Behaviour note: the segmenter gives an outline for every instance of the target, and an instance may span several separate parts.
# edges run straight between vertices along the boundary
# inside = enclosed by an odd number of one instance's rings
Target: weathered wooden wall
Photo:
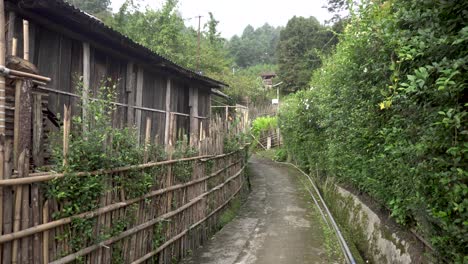
[[[64,105],[71,105],[72,115],[82,114],[77,106],[79,102],[78,98],[60,92],[81,95],[80,90],[87,86],[89,90],[89,97],[92,98],[100,87],[116,85],[117,103],[145,108],[149,110],[136,109],[118,105],[118,110],[115,114],[113,123],[116,127],[131,126],[136,126],[143,138],[146,117],[152,117],[152,141],[161,144],[165,143],[166,111],[176,113],[178,141],[185,136],[189,139],[190,127],[190,121],[189,90],[193,88],[199,90],[198,116],[194,117],[199,122],[204,122],[204,127],[208,128],[210,93],[210,88],[188,79],[180,75],[170,75],[128,59],[111,54],[101,48],[59,32],[50,30],[42,25],[30,22],[30,40],[31,60],[38,68],[41,75],[49,77],[53,80],[44,87],[52,90],[40,90],[45,96],[48,109],[57,116],[63,116]],[[21,57],[23,52],[23,38],[22,17],[12,12],[8,12],[8,22],[15,26],[8,27],[7,38],[9,44],[14,37],[18,40],[17,55]],[[169,103],[170,109],[166,108],[167,81],[172,83]],[[47,121],[47,130],[56,130],[57,128]],[[7,46],[8,54],[12,53],[11,44]],[[191,131],[198,135],[199,131]]]

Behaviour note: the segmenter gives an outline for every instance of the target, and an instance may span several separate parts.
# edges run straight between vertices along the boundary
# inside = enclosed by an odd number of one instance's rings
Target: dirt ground
[[[252,192],[234,220],[228,224],[220,231],[203,247],[195,251],[192,256],[181,263],[188,264],[225,264],[238,263],[249,264],[253,263],[260,264],[285,263],[289,264],[302,263],[339,263],[328,257],[325,244],[325,234],[319,219],[319,212],[315,207],[312,200],[298,179],[299,172],[283,165],[279,165],[269,160],[253,156],[250,161],[249,170],[252,186]]]

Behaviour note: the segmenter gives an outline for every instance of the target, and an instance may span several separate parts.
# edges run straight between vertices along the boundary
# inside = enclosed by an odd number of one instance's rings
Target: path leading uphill
[[[286,165],[280,165],[268,160],[253,156],[250,162],[249,169],[252,186],[252,191],[248,199],[242,207],[237,217],[220,231],[203,247],[195,251],[192,256],[182,263],[189,264],[228,264],[237,263],[276,264],[283,263],[287,264],[322,263],[330,263],[337,262],[327,258],[324,241],[325,241],[319,214],[306,190],[299,180],[300,173]]]

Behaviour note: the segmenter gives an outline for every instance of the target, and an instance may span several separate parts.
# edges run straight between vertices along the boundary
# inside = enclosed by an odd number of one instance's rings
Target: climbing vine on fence
[[[131,169],[125,173],[76,176],[77,172],[93,171],[135,165],[143,163],[145,147],[138,143],[138,136],[134,128],[116,128],[112,126],[112,116],[116,108],[111,102],[116,100],[115,86],[107,87],[104,82],[95,95],[98,100],[91,100],[84,104],[79,105],[80,110],[86,110],[88,116],[84,117],[75,113],[72,118],[70,135],[68,139],[68,153],[63,153],[63,130],[51,136],[54,171],[64,173],[64,177],[53,180],[44,185],[47,197],[58,202],[59,210],[53,215],[54,219],[73,216],[77,214],[96,209],[99,205],[99,199],[105,192],[113,188],[125,195],[125,199],[137,198],[147,193],[167,171],[167,166],[160,166],[141,169]],[[112,230],[100,230],[97,237],[95,231],[96,219],[87,219],[73,218],[69,231],[64,233],[59,239],[67,239],[71,251],[76,251],[87,245],[124,231],[131,223],[134,212],[130,209],[127,215],[114,223]],[[161,146],[149,145],[147,149],[149,160],[154,161],[160,161],[168,158]],[[65,254],[70,252],[61,252]],[[107,83],[111,83],[109,79]]]
[[[311,88],[290,97],[282,106],[279,120],[287,149],[302,167],[320,171],[369,194],[391,211],[391,215],[400,223],[416,229],[421,234],[434,246],[436,257],[451,262],[468,263],[468,194],[467,181],[468,177],[467,113],[466,87],[468,82],[468,24],[468,1],[401,0],[383,1],[362,1],[361,5],[352,12],[352,18],[332,56],[324,60],[324,66],[313,73]]]

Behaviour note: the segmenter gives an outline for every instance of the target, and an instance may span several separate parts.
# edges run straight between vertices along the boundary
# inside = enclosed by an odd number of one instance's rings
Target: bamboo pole
[[[12,44],[11,51],[12,56],[17,56],[17,38],[13,38],[12,40]]]
[[[49,232],[50,231],[46,230],[43,232],[42,253],[43,259],[43,263],[49,263]],[[46,200],[43,206],[43,223],[48,223],[49,219],[49,202],[50,201]]]
[[[14,233],[19,232],[20,228],[21,228],[22,198],[23,186],[17,186],[15,192],[15,197],[14,220],[13,231]],[[14,240],[13,242],[12,255],[12,263],[14,264],[18,263],[18,258],[19,240]],[[24,167],[25,152],[22,152],[19,158],[19,164],[23,165],[18,168],[19,172],[22,177],[23,173]]]
[[[148,117],[146,119],[146,125],[144,149],[144,163],[147,163],[148,161],[148,149],[151,142],[151,119],[152,118]]]
[[[21,71],[10,69],[2,65],[0,65],[0,73],[13,77],[22,77],[45,82],[50,82],[51,80],[51,78],[35,74],[33,74]]]
[[[0,169],[0,180],[4,179],[5,175],[4,171],[5,159],[5,138],[4,134],[0,134],[0,164],[1,162]],[[4,210],[3,206],[4,194],[4,187],[0,187],[0,235],[3,234],[3,220]],[[0,246],[0,263],[4,262],[3,261],[3,257],[2,254],[3,248],[4,247]]]
[[[204,155],[206,156],[201,156],[171,160],[156,162],[151,162],[143,164],[114,168],[115,169],[98,170],[90,172],[78,172],[73,175],[77,177],[97,175],[102,174],[107,174],[127,171],[131,170],[148,168],[157,166],[162,165],[166,165],[184,161],[188,161],[201,159],[211,157],[208,155]],[[66,175],[63,173],[53,173],[44,175],[44,173],[38,173],[36,174],[30,174],[30,177],[26,178],[17,178],[1,180],[0,182],[0,186],[7,186],[27,184],[42,182],[64,177]]]
[[[15,31],[15,25],[16,17],[16,13],[12,11],[8,11],[8,20],[6,17],[7,12],[5,12],[5,22],[6,26],[5,26],[7,31],[6,34],[6,54],[7,56],[9,51],[12,56],[11,52],[12,43],[13,45],[12,41]]]
[[[63,165],[66,166],[67,164],[67,158],[69,150],[69,138],[71,126],[71,117],[70,106],[66,105],[64,105],[64,110],[63,129]]]
[[[43,121],[42,106],[43,108],[42,101],[42,94],[33,94],[33,142],[32,146],[33,160],[35,167],[40,167],[44,165],[43,140]]]
[[[13,232],[18,232],[20,229],[21,211],[21,207],[22,187],[20,186],[16,188],[15,195],[14,221],[13,228]],[[18,263],[17,258],[18,260],[18,254],[19,240],[15,240],[13,241],[12,252],[12,263],[14,264]]]
[[[15,203],[15,198],[13,192],[13,187],[9,187],[5,188],[2,187],[4,197],[2,211],[3,209],[3,219],[5,220],[3,224],[3,233],[9,233],[13,232],[14,211],[13,207]],[[5,143],[4,147],[5,152],[4,153],[5,165],[3,173],[4,173],[4,178],[10,178],[13,170],[13,159],[12,161],[13,147],[12,140],[10,137]],[[7,244],[1,245],[3,251],[2,253],[3,263],[11,263],[12,259],[12,242]]]
[[[30,60],[29,55],[29,23],[27,20],[23,20],[23,39],[24,37],[23,46],[23,55],[24,59],[29,61]]]
[[[19,126],[20,120],[20,110],[19,112],[21,101],[21,88],[23,84],[23,80],[17,80],[15,84],[15,101],[14,122],[14,136],[13,143],[14,145],[13,150],[14,156],[13,154],[14,168],[17,169],[18,167],[18,159],[19,155],[18,151],[19,145],[20,130]]]

